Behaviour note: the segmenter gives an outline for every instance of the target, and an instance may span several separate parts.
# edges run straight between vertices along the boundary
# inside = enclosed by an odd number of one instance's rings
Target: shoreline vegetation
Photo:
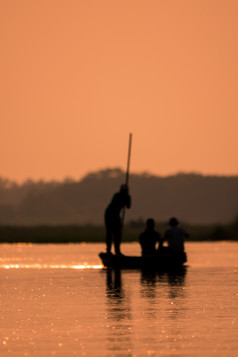
[[[67,179],[62,182],[51,181],[47,182],[41,181],[35,182],[30,180],[20,184],[0,177],[0,226],[38,226],[42,225],[57,226],[67,225],[72,227],[76,224],[82,226],[90,223],[98,226],[103,224],[104,212],[112,197],[113,193],[117,192],[121,184],[125,182],[125,172],[119,168],[108,169],[93,172],[88,174],[80,180]],[[157,218],[159,222],[166,222],[171,216],[175,216],[184,222],[191,222],[198,225],[202,222],[208,225],[217,221],[223,225],[233,220],[238,214],[238,176],[206,176],[196,173],[180,173],[165,177],[144,173],[139,174],[130,173],[130,192],[132,199],[132,208],[126,215],[128,224],[132,221],[136,222],[141,218],[150,217]]]
[[[89,243],[105,242],[105,228],[101,225],[36,225],[32,226],[20,225],[0,225],[0,243],[35,243],[39,244],[54,243],[80,243],[84,242]],[[225,224],[191,224],[181,223],[181,224],[189,234],[187,241],[193,242],[212,241],[238,241],[238,218],[233,221],[233,222]],[[145,227],[144,222],[139,222],[133,221],[124,225],[122,242],[134,242],[138,241],[139,234],[143,231]],[[156,223],[156,228],[162,235],[167,227],[167,223]]]

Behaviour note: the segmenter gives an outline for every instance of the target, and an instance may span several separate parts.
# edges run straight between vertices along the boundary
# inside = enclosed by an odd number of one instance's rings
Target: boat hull
[[[175,254],[168,252],[165,253],[159,253],[155,255],[151,256],[128,256],[124,255],[120,256],[106,253],[100,253],[99,256],[104,266],[109,268],[130,269],[157,270],[161,270],[166,271],[171,270],[175,270],[183,266],[183,265],[187,260],[186,253]]]

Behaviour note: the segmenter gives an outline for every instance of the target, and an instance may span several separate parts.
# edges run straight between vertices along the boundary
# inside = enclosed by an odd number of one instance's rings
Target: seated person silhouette
[[[140,234],[139,239],[142,251],[142,256],[155,255],[156,253],[156,247],[157,243],[161,244],[161,237],[159,233],[154,229],[155,225],[155,223],[154,219],[150,218],[146,220],[146,228],[144,232]]]
[[[171,217],[173,218],[170,218],[169,223],[170,228],[168,228],[165,232],[163,237],[163,241],[167,241],[169,250],[174,253],[184,253],[184,240],[189,236],[185,230],[179,226],[179,222],[175,217]]]

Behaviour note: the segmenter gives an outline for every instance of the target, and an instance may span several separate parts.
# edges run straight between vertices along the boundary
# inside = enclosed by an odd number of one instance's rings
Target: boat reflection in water
[[[123,353],[125,352],[130,353],[132,350],[132,343],[131,339],[132,327],[131,301],[127,290],[122,287],[122,281],[121,270],[118,269],[114,270],[110,269],[106,269],[106,286],[107,308],[107,317],[108,323],[107,328],[108,334],[106,339],[108,344],[107,349],[112,352],[116,352],[115,351]]]
[[[141,331],[144,330],[143,353],[149,354],[158,353],[154,348],[162,341],[154,331],[148,331],[148,324],[156,327],[156,329],[162,330],[161,336],[166,329],[163,327],[169,317],[173,318],[181,317],[186,309],[184,301],[186,280],[186,267],[182,267],[179,271],[159,273],[160,272],[137,270],[125,270],[108,268],[101,270],[105,274],[106,284],[105,291],[107,311],[107,350],[122,355],[133,356],[133,341],[135,334],[141,335]],[[154,350],[150,349],[152,345]]]
[[[167,283],[168,290],[166,289],[167,292],[169,292],[169,297],[174,298],[184,293],[185,289],[182,288],[185,286],[185,280],[187,271],[187,267],[183,265],[179,270],[160,273],[155,272],[141,271],[141,285],[146,292],[146,296],[149,297],[155,296],[155,291],[159,285],[163,286]]]

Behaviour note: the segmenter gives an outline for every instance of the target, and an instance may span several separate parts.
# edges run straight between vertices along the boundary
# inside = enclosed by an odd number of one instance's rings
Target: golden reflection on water
[[[157,347],[159,343],[163,343],[166,339],[168,343],[171,337],[168,331],[168,320],[180,321],[186,309],[184,305],[184,297],[186,289],[186,279],[187,269],[185,268],[180,271],[164,273],[139,271],[126,271],[106,269],[106,283],[105,292],[107,308],[107,349],[112,353],[115,351],[123,356],[132,356],[135,332],[139,334],[142,341],[143,350],[140,351],[141,355],[151,355],[155,356],[158,352]],[[138,291],[140,298],[133,296],[135,292],[131,288],[135,283],[135,277],[141,277]],[[172,335],[177,337],[173,339],[173,342],[182,340],[182,336],[174,330]],[[151,333],[147,333],[148,325],[149,321],[149,326],[153,326]],[[168,304],[164,303],[168,298]]]
[[[101,265],[92,265],[88,264],[74,265],[54,264],[2,264],[1,266],[0,264],[0,268],[7,269],[101,269],[104,267]]]
[[[238,348],[237,335],[238,328],[237,313],[238,304],[237,271],[238,244],[207,243],[209,244],[188,244],[189,266],[186,271],[178,274],[166,273],[162,274],[128,270],[119,271],[103,269],[97,254],[104,248],[99,244],[84,246],[25,246],[1,245],[0,268],[1,280],[0,303],[1,324],[0,329],[0,357],[7,357],[11,355],[42,357],[53,355],[57,357],[72,356],[116,356],[121,357],[144,356],[185,356],[236,357]],[[136,245],[125,245],[129,255],[135,254]]]
[[[127,291],[122,284],[121,270],[116,270],[106,269],[106,289],[105,294],[107,298],[107,318],[108,322],[107,327],[107,349],[112,352],[117,351],[120,353],[127,352],[130,357],[133,350],[133,345],[131,335],[133,332],[132,316],[131,307],[132,302],[131,301],[130,296]]]

